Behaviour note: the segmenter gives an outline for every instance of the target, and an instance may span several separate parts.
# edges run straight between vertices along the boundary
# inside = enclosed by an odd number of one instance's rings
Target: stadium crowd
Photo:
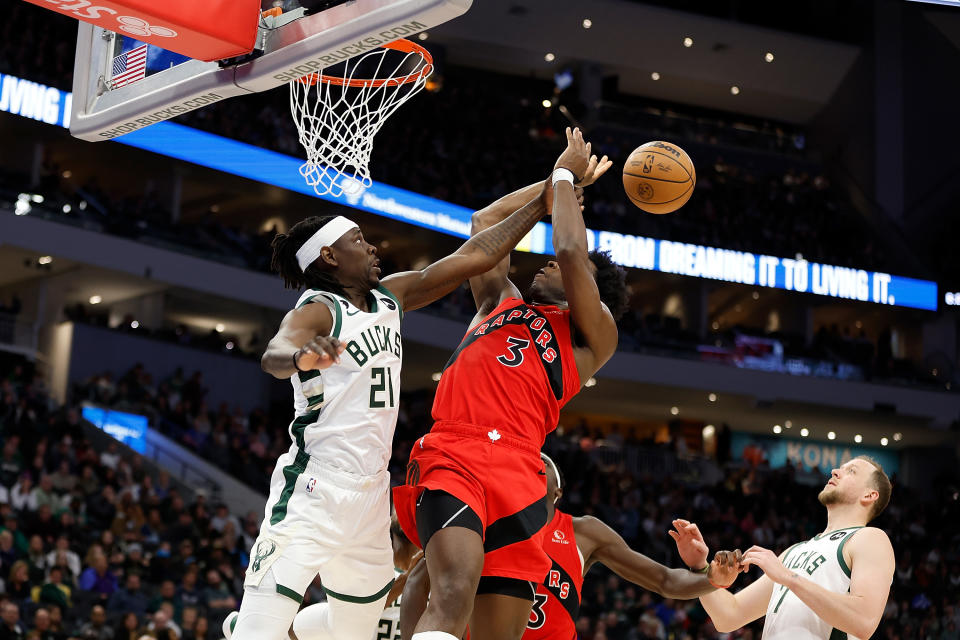
[[[230,514],[226,507],[178,490],[165,473],[153,474],[143,459],[114,445],[96,451],[84,436],[76,406],[52,407],[40,376],[21,364],[0,368],[0,576],[3,580],[0,638],[181,638],[220,638],[218,622],[237,603],[248,549],[257,531],[259,514]],[[567,486],[560,508],[574,515],[592,514],[613,526],[634,548],[668,565],[680,565],[666,532],[673,517],[683,516],[698,522],[712,550],[762,545],[778,550],[820,531],[824,514],[814,500],[825,475],[732,460],[722,437],[715,462],[723,470],[721,483],[707,484],[678,469],[694,455],[679,431],[667,442],[639,439],[631,429],[598,430],[581,421],[549,436],[546,448],[565,472]],[[956,479],[944,479],[936,494],[924,496],[898,484],[890,505],[876,524],[889,532],[898,556],[897,575],[877,638],[957,640],[960,623],[960,505]],[[635,640],[759,638],[759,624],[728,636],[716,633],[698,602],[662,600],[596,567],[587,577],[578,629],[582,640]],[[177,374],[157,387],[175,389],[173,411],[187,421],[180,437],[195,438],[198,452],[220,451],[218,465],[237,472],[244,449],[253,452],[243,463],[254,471],[240,476],[264,486],[276,452],[289,446],[283,416],[188,410],[202,405],[202,377]],[[391,469],[395,482],[401,482],[410,447],[428,426],[431,392],[403,393]],[[128,400],[144,391],[135,368],[114,384],[97,380],[90,388],[126,390],[125,402],[112,395],[114,407],[145,408]],[[658,477],[627,461],[652,456],[674,471]],[[164,429],[163,417],[153,414],[153,426]],[[94,394],[93,401],[110,403],[111,396]],[[741,579],[740,587],[759,575],[756,570]]]

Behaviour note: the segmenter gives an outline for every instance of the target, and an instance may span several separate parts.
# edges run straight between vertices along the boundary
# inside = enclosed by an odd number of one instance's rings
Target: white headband
[[[342,216],[337,216],[319,229],[300,247],[296,253],[298,264],[303,272],[321,255],[321,249],[332,245],[347,232],[354,228],[358,228],[357,224]]]
[[[556,465],[552,459],[548,455],[541,453],[542,457],[549,463],[553,470],[557,481],[557,488],[562,489],[562,483],[560,474]]]

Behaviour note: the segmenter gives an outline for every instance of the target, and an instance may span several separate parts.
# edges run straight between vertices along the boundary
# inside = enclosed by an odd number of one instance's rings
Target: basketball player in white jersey
[[[827,510],[827,525],[822,533],[790,547],[778,557],[771,551],[758,546],[751,547],[742,557],[744,571],[754,564],[765,572],[758,580],[735,594],[721,589],[702,596],[700,600],[719,632],[730,632],[766,615],[762,640],[811,640],[868,639],[877,628],[887,601],[895,569],[894,551],[886,534],[880,529],[865,525],[881,513],[889,501],[891,485],[881,466],[870,458],[861,455],[832,471],[830,479],[818,497]],[[684,520],[676,520],[671,535],[678,543],[703,539],[695,526]]]
[[[398,273],[381,280],[376,248],[365,241],[358,226],[343,216],[307,218],[273,240],[273,266],[290,288],[306,288],[293,310],[287,314],[261,360],[264,370],[278,378],[290,378],[294,392],[295,416],[289,430],[293,444],[277,461],[259,536],[251,551],[240,612],[226,619],[223,633],[234,640],[286,640],[291,626],[299,640],[362,639],[373,637],[394,577],[389,529],[390,516],[388,463],[398,411],[402,349],[400,324],[403,312],[421,308],[446,295],[468,279],[490,270],[515,247],[547,211],[552,193],[548,180],[501,198],[487,208],[514,212],[502,222],[470,238],[454,253],[419,271]],[[329,600],[297,613],[305,590],[319,573]]]

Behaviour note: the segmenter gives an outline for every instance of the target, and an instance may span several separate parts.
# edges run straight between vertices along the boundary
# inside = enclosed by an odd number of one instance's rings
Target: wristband
[[[298,365],[297,356],[300,352],[300,350],[296,350],[298,351],[295,351],[292,357],[294,368],[299,372],[304,372],[306,371],[301,369]]]
[[[551,179],[554,186],[560,181],[568,181],[573,187],[574,181],[574,173],[568,169],[560,167],[554,170]]]

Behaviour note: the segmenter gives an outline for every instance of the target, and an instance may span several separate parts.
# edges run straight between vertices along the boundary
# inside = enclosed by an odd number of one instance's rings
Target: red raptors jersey
[[[433,406],[434,422],[458,422],[496,428],[500,434],[524,439],[538,447],[542,446],[546,435],[556,427],[560,410],[581,388],[573,351],[569,310],[551,306],[528,305],[518,298],[508,298],[479,324],[471,328],[444,368]]]
[[[583,581],[583,565],[576,543],[572,517],[557,510],[552,521],[542,531],[544,549],[552,561],[552,567],[542,584],[538,585],[528,624],[522,640],[576,640],[576,627]]]

